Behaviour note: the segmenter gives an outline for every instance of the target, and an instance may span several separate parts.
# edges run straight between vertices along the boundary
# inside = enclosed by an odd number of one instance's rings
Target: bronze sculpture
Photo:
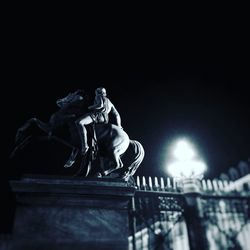
[[[86,101],[87,97],[83,90],[78,90],[57,101],[57,105],[60,109],[51,116],[47,124],[36,118],[33,118],[27,121],[22,127],[18,129],[16,137],[16,146],[13,151],[12,156],[20,149],[30,142],[34,135],[28,130],[33,126],[37,128],[44,133],[46,138],[56,140],[73,149],[71,155],[64,167],[71,167],[75,161],[80,162],[80,166],[76,174],[80,176],[90,176],[95,165],[98,169],[94,172],[95,176],[101,177],[114,176],[128,180],[135,172],[141,163],[144,157],[144,150],[142,146],[138,141],[130,140],[128,135],[121,126],[121,121],[120,116],[114,106],[106,96],[106,92],[104,88],[98,88],[96,91],[95,104],[91,106],[87,109]],[[56,128],[66,125],[70,133],[70,140],[60,138],[55,134]],[[126,153],[127,149],[131,149],[133,156],[129,165],[124,167],[121,159],[122,155]],[[109,123],[108,114],[114,114],[116,118],[116,124]],[[84,129],[89,131],[85,138],[79,136]],[[78,154],[81,149],[82,154]],[[90,150],[86,150],[88,146]],[[119,169],[124,170],[119,172]]]

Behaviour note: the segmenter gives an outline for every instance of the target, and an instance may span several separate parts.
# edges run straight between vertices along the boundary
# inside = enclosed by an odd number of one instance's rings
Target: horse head
[[[73,122],[78,117],[86,113],[87,107],[87,100],[88,100],[87,96],[83,90],[78,90],[76,91],[67,95],[67,96],[57,100],[56,103],[57,105],[60,109],[56,112],[52,114],[49,120],[49,125],[50,123],[51,128],[54,128],[67,123],[69,122]]]
[[[84,101],[82,100],[86,99],[86,96],[83,90],[78,90],[72,93],[69,93],[66,97],[59,99],[56,102],[57,106],[62,109],[66,108],[72,105],[79,104],[77,103]]]

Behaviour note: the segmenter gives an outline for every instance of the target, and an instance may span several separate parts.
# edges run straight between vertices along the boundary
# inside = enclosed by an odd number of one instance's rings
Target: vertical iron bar
[[[133,237],[132,238],[133,250],[136,250],[136,216],[135,211],[136,213],[135,201],[135,197],[133,196],[131,200],[131,204],[132,216],[132,233]]]

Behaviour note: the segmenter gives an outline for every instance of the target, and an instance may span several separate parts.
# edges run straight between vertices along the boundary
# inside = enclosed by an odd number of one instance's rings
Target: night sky
[[[145,159],[135,175],[166,176],[166,168],[164,164],[169,143],[180,136],[186,136],[194,142],[208,167],[205,177],[212,178],[218,176],[242,160],[247,160],[250,156],[250,133],[249,62],[245,45],[241,42],[235,43],[222,41],[216,36],[210,36],[205,42],[201,38],[195,42],[174,38],[165,43],[158,37],[147,39],[134,40],[136,37],[127,37],[121,34],[112,39],[96,32],[89,34],[84,33],[83,37],[59,31],[54,26],[49,29],[42,29],[42,24],[25,26],[26,22],[15,24],[9,33],[4,70],[6,76],[3,81],[4,89],[1,94],[9,100],[2,104],[3,117],[2,142],[4,153],[2,190],[6,196],[5,211],[13,210],[8,180],[20,177],[24,173],[70,175],[72,170],[64,170],[63,165],[71,150],[55,143],[32,143],[11,161],[8,157],[13,147],[16,130],[30,118],[34,116],[46,122],[52,113],[57,111],[56,100],[77,89],[84,89],[92,99],[95,88],[101,86],[107,89],[108,96],[120,113],[123,127],[131,139],[138,140],[145,148]],[[4,228],[9,228],[6,221]],[[184,38],[191,34],[185,33]]]

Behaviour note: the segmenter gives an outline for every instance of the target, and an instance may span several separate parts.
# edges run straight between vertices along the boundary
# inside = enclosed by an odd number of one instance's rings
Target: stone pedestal
[[[17,201],[15,220],[12,239],[12,250],[35,250],[47,249],[59,250],[105,249],[128,249],[129,213],[129,204],[135,190],[124,182],[111,179],[100,179],[74,178],[50,176],[27,176],[18,181],[11,181],[12,190],[16,193]]]

